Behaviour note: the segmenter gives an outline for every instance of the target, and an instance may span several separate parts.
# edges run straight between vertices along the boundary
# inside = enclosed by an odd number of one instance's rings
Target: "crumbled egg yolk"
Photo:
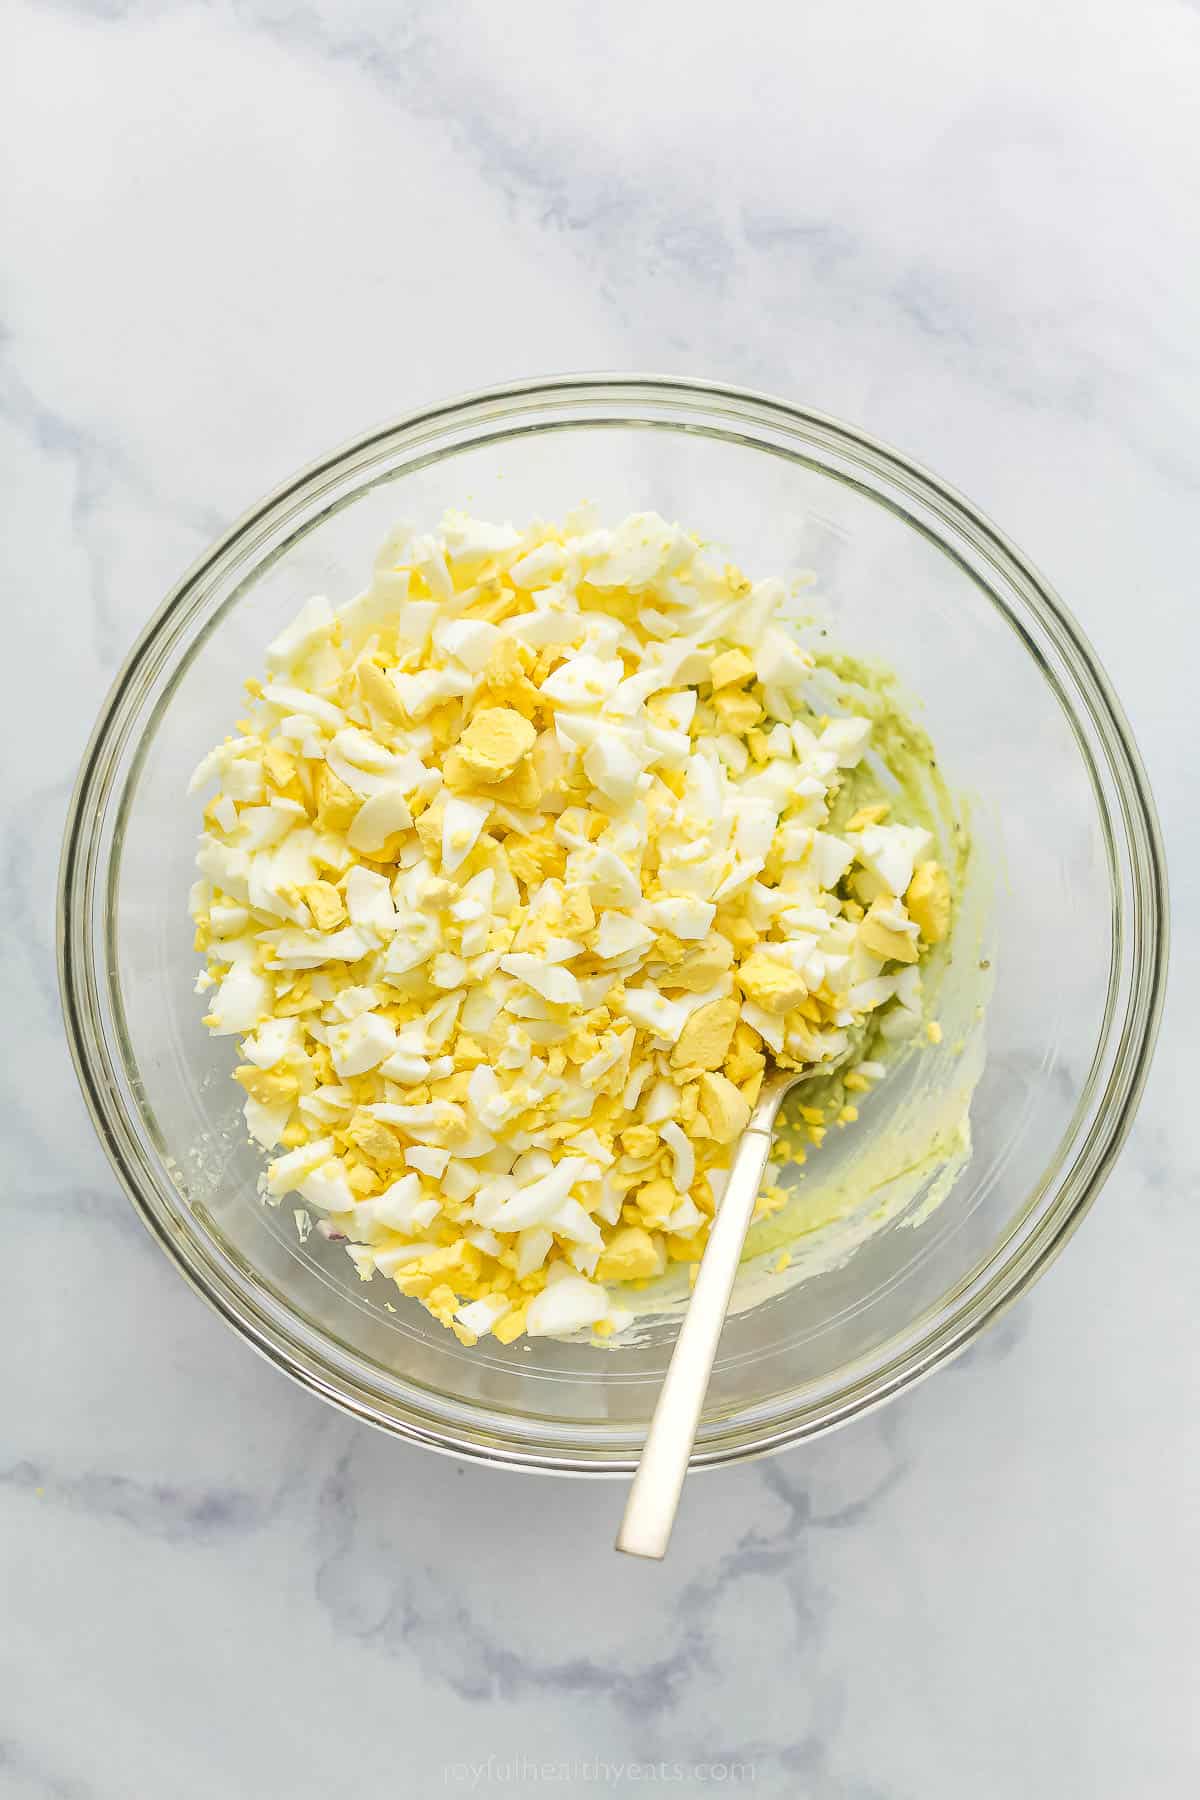
[[[838,836],[825,829],[841,783],[869,748],[870,720],[830,716],[809,691],[814,661],[783,618],[784,585],[715,565],[687,533],[649,513],[602,531],[583,518],[524,532],[449,513],[435,535],[398,534],[383,547],[368,590],[338,610],[314,598],[268,648],[266,681],[249,683],[250,717],[198,766],[191,788],[220,785],[206,806],[192,907],[211,1032],[239,1037],[246,1125],[273,1157],[263,1183],[271,1202],[294,1192],[346,1246],[364,1280],[382,1274],[470,1346],[481,1337],[617,1333],[631,1318],[609,1286],[642,1288],[672,1264],[701,1257],[732,1152],[759,1092],[768,1055],[785,1068],[836,1068],[865,1018],[919,1020],[920,956],[950,929],[950,885],[924,829],[888,822],[887,804],[861,808]],[[881,1067],[861,1063],[844,1085],[861,1093]],[[757,1217],[779,1209],[784,1193],[767,1187]],[[825,1134],[822,1114],[807,1123],[810,1142]]]

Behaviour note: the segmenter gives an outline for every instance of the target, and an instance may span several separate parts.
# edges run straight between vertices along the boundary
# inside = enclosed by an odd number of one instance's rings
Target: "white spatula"
[[[661,1560],[668,1544],[741,1254],[753,1213],[782,1101],[798,1078],[794,1072],[769,1072],[734,1156],[729,1178],[714,1220],[697,1279],[662,1386],[616,1540],[618,1551]]]

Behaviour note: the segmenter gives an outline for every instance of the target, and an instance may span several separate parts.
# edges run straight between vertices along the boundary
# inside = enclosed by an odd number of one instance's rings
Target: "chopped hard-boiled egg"
[[[812,685],[816,659],[789,622],[782,583],[749,581],[656,514],[635,514],[613,529],[498,526],[452,512],[437,533],[389,538],[368,591],[338,610],[315,598],[271,644],[245,722],[196,769],[193,790],[211,785],[191,902],[211,1032],[239,1037],[247,1129],[272,1155],[264,1184],[272,1202],[294,1192],[344,1240],[361,1277],[384,1276],[467,1343],[589,1331],[610,1339],[631,1316],[610,1290],[701,1255],[735,1141],[748,1123],[769,1056],[819,1074],[844,1065],[853,1033],[877,1021],[882,1038],[911,1036],[920,1018],[920,958],[950,931],[951,889],[927,829],[892,818],[887,800],[833,816],[843,790],[874,754],[870,717],[828,715],[828,690]],[[864,1093],[881,1066],[861,1061],[846,1087]]]

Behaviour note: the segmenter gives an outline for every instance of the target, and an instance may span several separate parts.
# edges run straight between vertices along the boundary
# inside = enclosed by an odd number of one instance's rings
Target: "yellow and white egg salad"
[[[830,715],[816,656],[788,621],[782,582],[748,579],[652,512],[600,530],[585,513],[522,531],[448,512],[435,534],[393,533],[366,591],[338,609],[315,597],[267,649],[265,679],[248,681],[248,717],[197,768],[192,791],[219,784],[206,806],[192,904],[210,1032],[238,1038],[246,1126],[270,1159],[262,1191],[344,1245],[364,1280],[383,1275],[466,1343],[582,1332],[609,1339],[631,1320],[630,1295],[676,1262],[696,1264],[768,1061],[817,1073],[843,1069],[843,1098],[884,1074],[868,1053],[876,1025],[899,1037],[922,1020],[921,957],[948,932],[952,894],[927,828],[894,816],[895,799],[853,804],[872,755],[870,717]],[[758,1217],[783,1202],[768,1188]]]

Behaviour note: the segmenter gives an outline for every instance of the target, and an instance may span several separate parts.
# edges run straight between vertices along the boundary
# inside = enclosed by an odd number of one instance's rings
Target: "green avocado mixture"
[[[953,898],[962,892],[970,849],[969,835],[940,770],[932,742],[906,709],[894,674],[864,659],[817,647],[818,678],[840,711],[872,719],[871,752],[847,775],[833,805],[826,829],[837,836],[860,808],[887,801],[893,821],[923,826],[934,838],[934,852],[947,871]],[[837,1067],[800,1082],[784,1106],[778,1135],[780,1148],[803,1144],[807,1134],[800,1107],[819,1108],[832,1120],[844,1106],[862,1099],[845,1088],[845,1075],[862,1060],[891,1064],[908,1049],[887,1039],[878,1015],[852,1032],[850,1045]],[[744,1260],[789,1246],[800,1236],[820,1230],[860,1204],[866,1196],[840,1185],[815,1184],[809,1196],[802,1177],[785,1209],[754,1225],[747,1237]],[[953,923],[949,938],[927,950],[920,964],[927,1017],[933,1008],[953,937]],[[921,1163],[949,1148],[940,1138],[922,1152]]]

